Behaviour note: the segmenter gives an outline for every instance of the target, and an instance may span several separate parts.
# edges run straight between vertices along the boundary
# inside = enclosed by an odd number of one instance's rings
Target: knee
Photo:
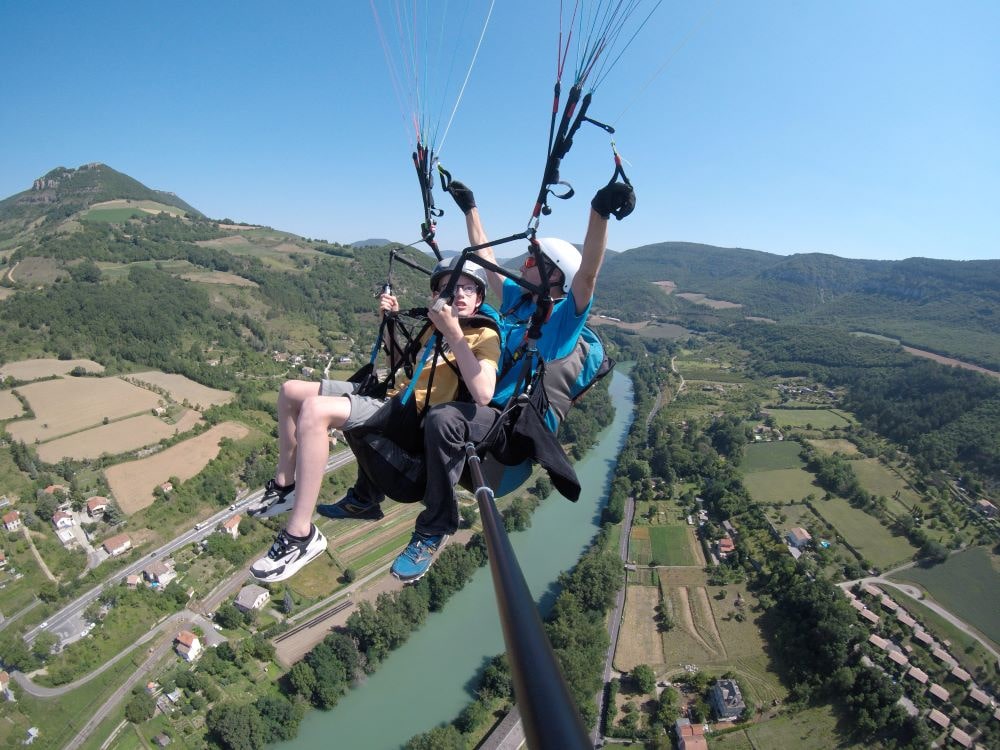
[[[450,403],[435,406],[430,409],[425,417],[424,428],[425,439],[430,441],[441,440],[453,443],[461,443],[465,441],[467,433],[466,426],[467,422],[465,417],[457,407]]]
[[[329,429],[329,421],[324,411],[322,401],[323,397],[319,396],[315,396],[305,399],[301,403],[296,424],[297,430],[302,433],[316,431],[325,431]]]

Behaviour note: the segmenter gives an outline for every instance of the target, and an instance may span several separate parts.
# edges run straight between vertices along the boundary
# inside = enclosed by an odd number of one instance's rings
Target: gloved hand
[[[450,184],[447,190],[450,193],[463,214],[468,214],[470,210],[476,206],[475,198],[472,190],[462,183],[458,181],[453,180]]]
[[[619,221],[634,211],[636,200],[633,188],[629,184],[622,182],[613,182],[598,190],[592,201],[592,208],[606,220],[613,213]]]

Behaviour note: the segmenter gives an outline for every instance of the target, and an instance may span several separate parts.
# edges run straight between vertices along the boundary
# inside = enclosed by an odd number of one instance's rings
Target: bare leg
[[[274,479],[279,486],[288,486],[295,481],[296,452],[298,443],[296,425],[303,402],[308,398],[318,396],[320,386],[315,382],[294,380],[284,382],[279,390],[278,403],[278,434],[279,456]]]
[[[294,536],[304,537],[310,533],[312,516],[316,506],[329,454],[329,429],[342,427],[352,412],[350,401],[347,397],[314,395],[301,402],[295,427],[297,442],[295,469],[296,493],[295,502],[286,526],[287,532]]]

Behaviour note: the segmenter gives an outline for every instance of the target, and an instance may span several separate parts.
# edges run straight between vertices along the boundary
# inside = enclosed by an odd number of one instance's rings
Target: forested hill
[[[92,163],[76,168],[57,167],[34,181],[31,187],[0,202],[0,240],[13,236],[31,226],[33,222],[41,218],[50,223],[64,219],[92,205],[112,200],[150,201],[174,207],[193,216],[201,217],[201,213],[172,193],[150,189],[138,181],[101,163]]]
[[[607,259],[600,281],[602,292],[634,315],[645,316],[650,309],[677,309],[679,302],[665,303],[654,292],[666,293],[649,282],[670,281],[677,285],[674,294],[692,292],[741,305],[739,316],[755,315],[785,322],[821,324],[880,333],[941,353],[950,353],[991,367],[1000,364],[1000,260],[954,261],[914,258],[898,261],[854,260],[819,253],[784,256],[747,249],[669,242],[632,249]]]

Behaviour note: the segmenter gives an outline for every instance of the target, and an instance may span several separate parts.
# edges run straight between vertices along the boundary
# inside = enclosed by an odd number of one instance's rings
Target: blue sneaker
[[[385,516],[378,502],[364,500],[356,495],[352,486],[343,499],[333,504],[322,504],[316,507],[316,512],[320,515],[328,518],[339,519],[380,520]]]
[[[415,582],[425,575],[432,563],[435,552],[443,546],[449,535],[424,535],[418,532],[414,532],[409,543],[402,553],[395,560],[391,568],[392,575],[404,582]]]

